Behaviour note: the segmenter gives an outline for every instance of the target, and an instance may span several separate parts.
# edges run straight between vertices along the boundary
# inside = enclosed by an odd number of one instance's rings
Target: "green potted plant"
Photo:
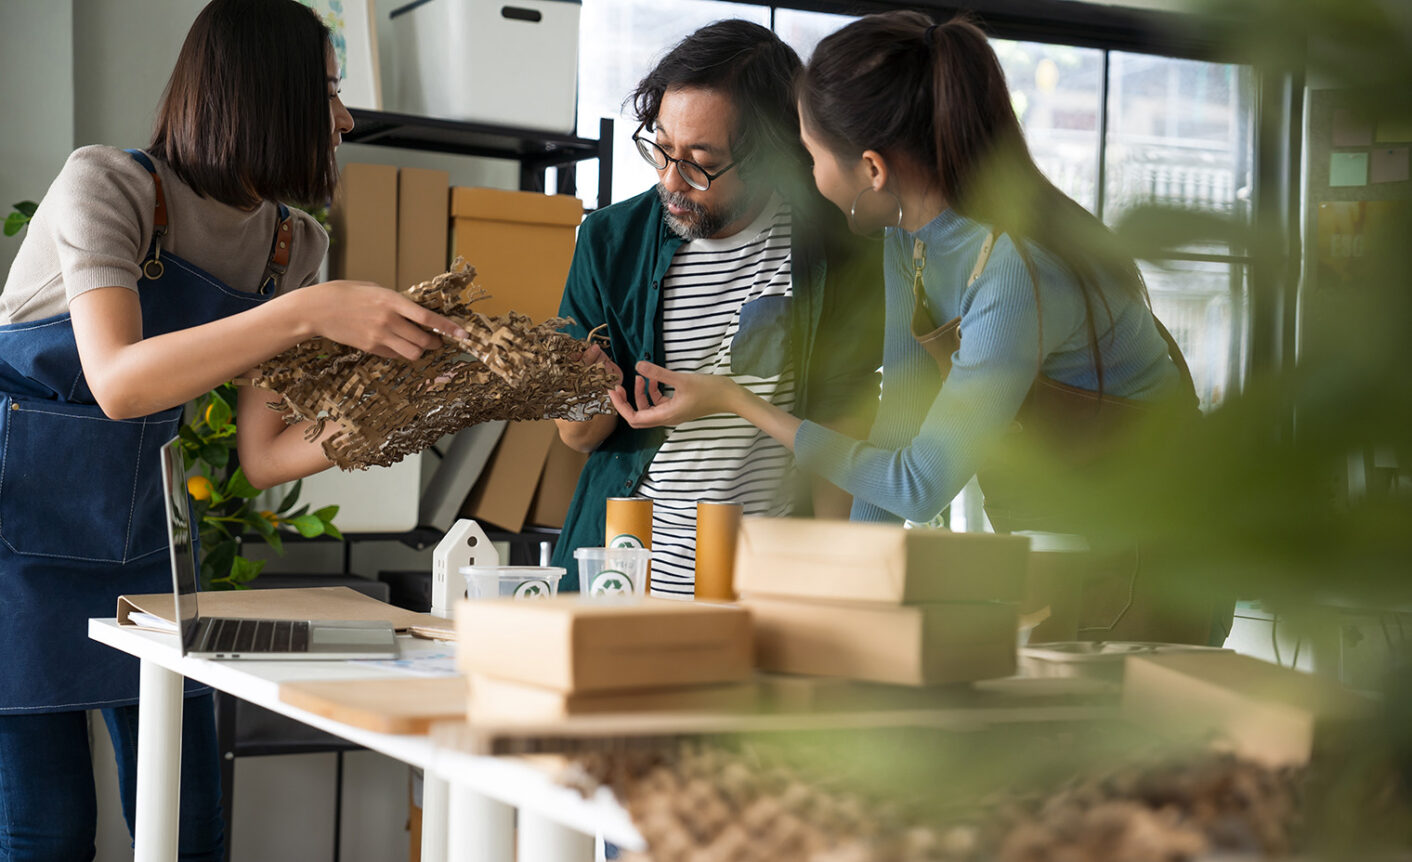
[[[240,553],[246,540],[267,542],[276,553],[283,553],[283,537],[297,534],[308,539],[323,535],[336,539],[343,538],[332,521],[340,507],[333,505],[310,511],[309,505],[297,506],[302,482],[295,482],[272,509],[258,509],[262,492],[250,483],[234,457],[236,387],[229,382],[200,397],[179,432],[186,465],[189,472],[188,489],[194,501],[201,548],[201,576],[204,587],[215,589],[242,589],[260,573],[266,561],[251,560]]]

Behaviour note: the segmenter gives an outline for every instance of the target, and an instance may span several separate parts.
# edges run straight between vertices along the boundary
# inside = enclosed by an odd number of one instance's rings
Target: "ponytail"
[[[1110,334],[1114,317],[1099,285],[1101,279],[1111,279],[1133,296],[1147,298],[1141,276],[1132,258],[1109,254],[1108,228],[1044,177],[1029,152],[1000,64],[983,31],[964,13],[940,24],[915,11],[897,11],[863,17],[824,39],[817,47],[797,86],[802,115],[815,135],[842,161],[857,159],[868,148],[892,156],[904,156],[927,169],[929,183],[959,214],[1010,236],[1032,279],[1037,307],[1040,296],[1032,246],[1038,246],[1057,258],[1073,275],[1082,298],[1100,396],[1103,388],[1103,371],[1094,297],[1106,309]]]

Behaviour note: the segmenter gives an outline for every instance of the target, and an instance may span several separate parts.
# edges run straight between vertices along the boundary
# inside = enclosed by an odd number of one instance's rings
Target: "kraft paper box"
[[[567,693],[547,688],[507,681],[476,673],[470,677],[470,694],[467,713],[471,721],[512,722],[533,722],[554,721],[580,715],[593,715],[613,713],[677,712],[704,713],[747,713],[757,710],[759,689],[753,682],[745,682],[621,691]]]
[[[457,661],[462,671],[568,692],[592,692],[733,682],[748,678],[752,669],[752,634],[749,614],[740,607],[646,598],[621,602],[590,602],[575,594],[533,601],[498,600],[462,602],[456,609]]]
[[[410,286],[398,284],[397,246],[398,236],[398,168],[394,166],[352,163],[343,167],[330,211],[333,239],[331,243],[331,277],[369,281],[393,289]]]
[[[572,196],[456,186],[451,193],[452,257],[460,255],[477,268],[477,283],[492,295],[474,305],[475,310],[488,316],[503,315],[511,311],[529,315],[536,323],[557,315],[574,248],[576,230],[583,216],[582,202]],[[590,326],[601,321],[579,322]]]
[[[903,604],[957,601],[1019,601],[1024,590],[1030,540],[1018,536],[907,529],[898,526],[834,520],[778,518],[748,518],[743,521],[737,549],[735,576],[738,593]]]
[[[402,167],[398,173],[397,230],[397,289],[404,289],[432,278],[446,271],[450,262],[448,258],[449,214],[449,172],[430,169]]]
[[[837,677],[903,685],[929,685],[1010,676],[1015,672],[1018,616],[1016,605],[999,603],[958,603],[890,606],[770,599],[749,595],[740,603],[751,612],[755,631],[757,663],[761,670]]]
[[[1214,738],[1232,746],[1236,753],[1273,767],[1305,764],[1318,749],[1342,739],[1353,722],[1371,714],[1371,703],[1333,680],[1230,652],[1199,652],[1127,658],[1122,709],[1127,719],[1176,739],[1203,742]]]

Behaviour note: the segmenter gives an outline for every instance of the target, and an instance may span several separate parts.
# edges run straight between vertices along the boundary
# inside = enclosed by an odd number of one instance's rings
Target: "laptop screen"
[[[162,474],[170,553],[173,575],[175,610],[182,637],[183,651],[189,646],[197,621],[197,595],[198,573],[193,534],[194,520],[186,485],[186,473],[179,438],[174,438],[161,448]]]

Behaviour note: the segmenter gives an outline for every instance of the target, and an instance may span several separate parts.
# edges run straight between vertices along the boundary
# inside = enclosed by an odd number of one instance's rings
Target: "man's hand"
[[[736,405],[743,390],[735,381],[728,377],[706,374],[674,372],[643,360],[636,365],[635,404],[629,401],[625,388],[620,385],[610,392],[610,399],[620,415],[634,428],[673,426],[707,415],[738,412]],[[670,393],[663,392],[663,386],[670,388]]]

